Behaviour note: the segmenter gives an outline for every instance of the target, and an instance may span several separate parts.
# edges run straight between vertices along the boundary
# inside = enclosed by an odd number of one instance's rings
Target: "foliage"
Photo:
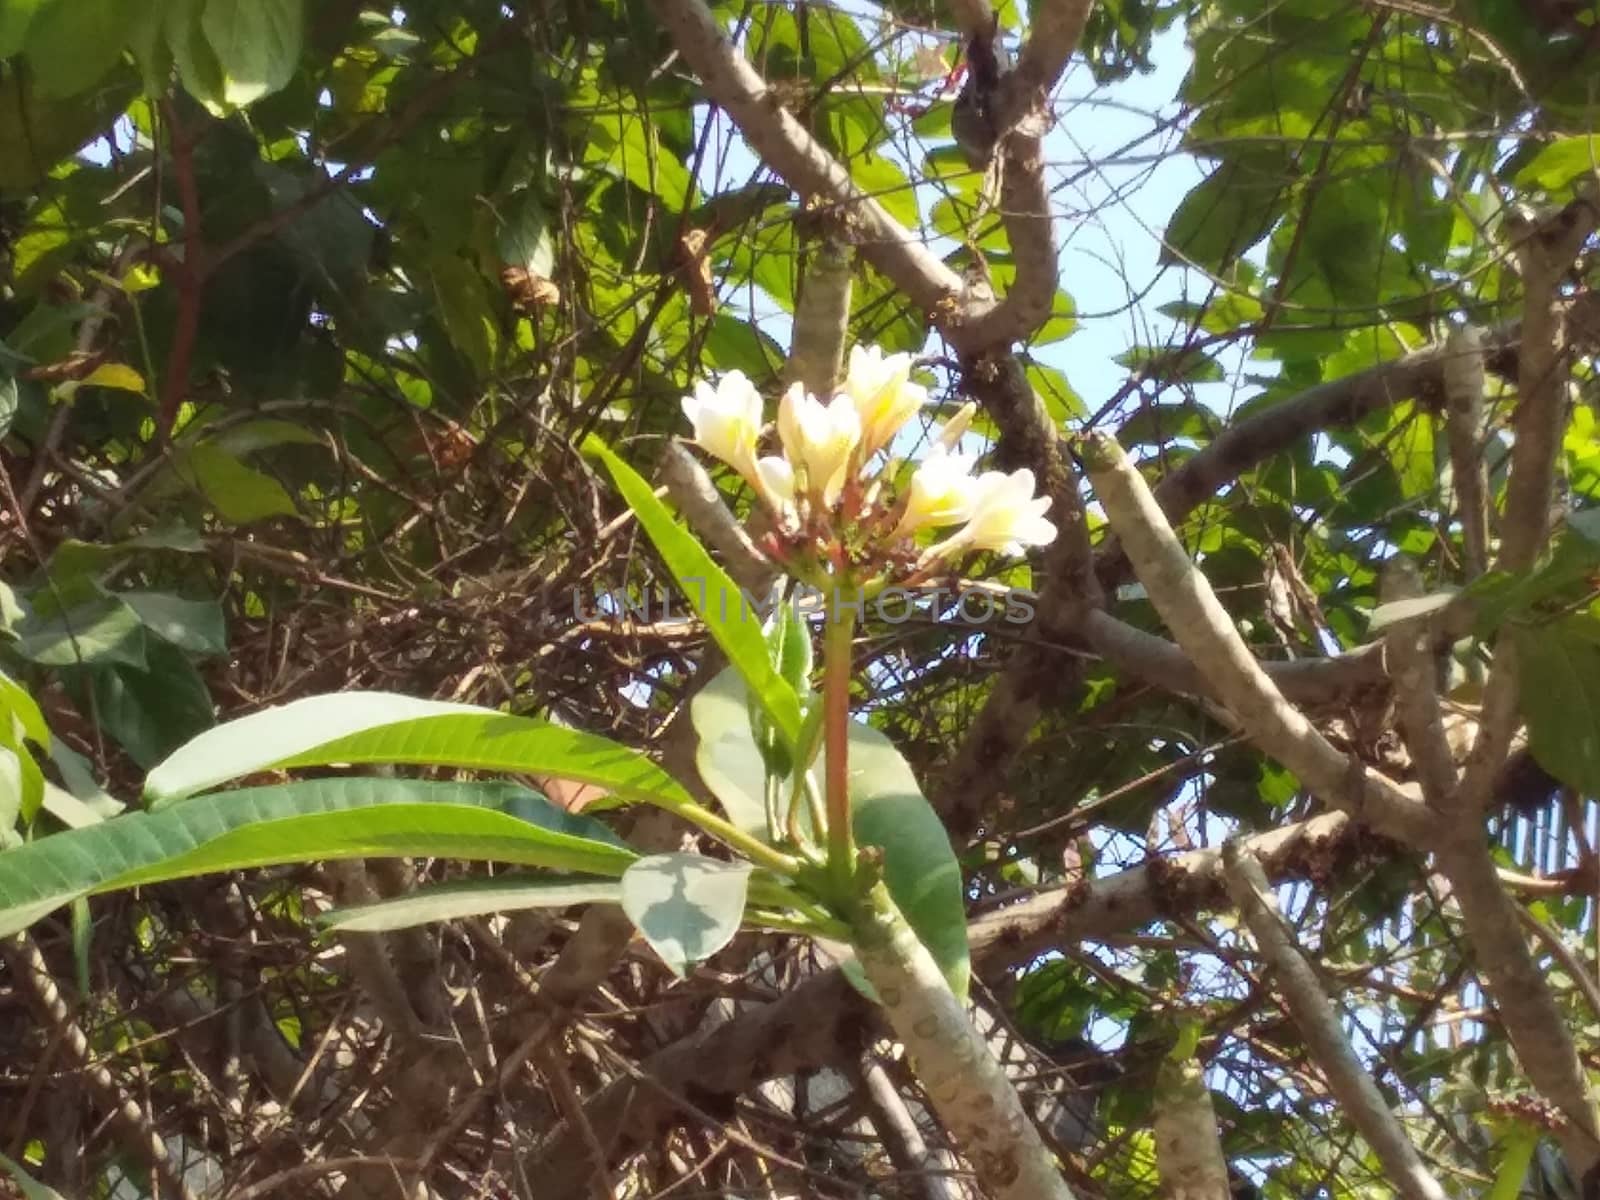
[[[703,1014],[774,1001],[828,963],[792,932],[824,924],[769,868],[734,867],[711,835],[654,842],[638,803],[722,819],[777,854],[766,804],[775,734],[793,757],[816,705],[791,627],[724,620],[684,576],[736,591],[651,480],[663,437],[686,433],[680,399],[697,382],[739,369],[769,398],[781,394],[789,327],[830,206],[792,190],[732,136],[650,4],[424,0],[397,8],[288,0],[29,0],[0,8],[0,929],[28,928],[65,991],[84,1052],[44,1021],[10,949],[0,968],[0,1085],[12,1159],[65,1196],[150,1188],[89,1074],[101,1067],[175,1145],[243,1186],[289,1166],[415,1147],[439,1186],[583,1177],[542,1139],[576,1102],[602,1123],[618,1194],[650,1194],[705,1159],[706,1187],[768,1187],[798,1160],[850,1187],[884,1186],[821,1109],[719,1085],[714,1050],[676,1079],[699,1113],[738,1118],[776,1157],[706,1141],[683,1112],[669,1154],[608,1108],[632,1074],[711,1029]],[[1436,648],[1447,718],[1474,713],[1499,654],[1521,662],[1517,716],[1539,770],[1509,771],[1484,827],[1505,867],[1544,879],[1517,904],[1572,953],[1539,965],[1589,1067],[1593,868],[1584,799],[1600,791],[1600,550],[1591,240],[1565,277],[1574,349],[1557,468],[1563,520],[1531,570],[1471,576],[1441,388],[1426,353],[1464,320],[1489,331],[1482,463],[1494,513],[1503,513],[1520,390],[1516,350],[1494,332],[1523,317],[1524,280],[1501,226],[1512,206],[1559,207],[1595,181],[1594,38],[1582,6],[1477,1],[1446,15],[1427,7],[1126,1],[1095,5],[1067,91],[1045,176],[1070,254],[1104,221],[1172,274],[1126,280],[1135,313],[1069,272],[1018,361],[1053,429],[1115,431],[1163,493],[1181,536],[1259,657],[1301,665],[1449,616]],[[1314,815],[1300,782],[1238,735],[1173,667],[1117,661],[1051,599],[1067,542],[1012,566],[979,556],[951,568],[1047,596],[1032,624],[967,621],[949,589],[898,621],[871,607],[856,637],[857,843],[887,847],[887,885],[955,988],[1008,995],[1034,1040],[1119,1047],[1086,1160],[1103,1195],[1149,1195],[1156,1185],[1149,1099],[1172,1006],[1203,1014],[1199,1048],[1229,1159],[1273,1196],[1378,1188],[1374,1167],[1237,932],[1184,870],[1189,850]],[[1530,1087],[1473,969],[1459,914],[1420,858],[1365,832],[1290,854],[1284,904],[1354,1029],[1357,1049],[1434,1160],[1505,1193],[1554,1143],[1502,1122],[1503,1101]],[[858,16],[815,4],[711,7],[788,112],[950,267],[982,259],[1000,296],[1025,273],[999,202],[950,136],[953,6],[898,0]],[[857,259],[849,339],[915,355],[931,428],[990,385],[890,281],[875,249]],[[1172,137],[1076,164],[1071,139],[1135,83],[1177,51],[1178,30],[1192,49]],[[1381,678],[1307,700],[1308,719],[1371,769],[1410,774]],[[1199,172],[1146,239],[1096,186],[1136,189],[1151,152]],[[581,904],[631,911],[658,953],[579,969]],[[1106,614],[1142,634],[1167,633],[1089,509]],[[992,404],[960,445],[1000,469],[1043,468]],[[408,1012],[456,1054],[437,1070],[389,1009],[362,938],[377,938]],[[532,977],[571,1021],[519,1060]],[[1420,564],[1425,597],[1379,607],[1379,567],[1396,552]],[[767,528],[738,478],[717,471],[718,493],[759,540]],[[1049,6],[1002,4],[1001,39],[1016,49]],[[764,747],[748,734],[749,695],[770,723]],[[1085,363],[1114,364],[1120,387],[1085,381]],[[453,1107],[498,1077],[496,1104]],[[960,821],[952,778],[981,797]],[[834,1009],[804,1014],[822,1042]]]

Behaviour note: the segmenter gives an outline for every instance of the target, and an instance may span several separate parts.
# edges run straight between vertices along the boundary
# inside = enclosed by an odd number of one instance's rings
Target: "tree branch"
[[[1600,201],[1586,195],[1528,229],[1518,248],[1525,295],[1518,364],[1519,401],[1513,416],[1513,444],[1496,570],[1518,574],[1532,567],[1544,549],[1550,525],[1557,462],[1568,403],[1569,370],[1565,310],[1560,298],[1561,281],[1600,217]],[[1496,638],[1492,666],[1485,686],[1478,734],[1468,756],[1457,805],[1463,814],[1477,814],[1488,801],[1494,780],[1508,756],[1520,717],[1518,701],[1519,672],[1512,632],[1506,629]]]
[[[194,1200],[149,1113],[121,1087],[99,1059],[63,997],[36,942],[26,932],[0,942],[0,956],[21,995],[26,998],[42,1025],[57,1039],[84,1082],[91,1099],[117,1127],[124,1147],[149,1170],[154,1191],[182,1200]],[[47,1147],[47,1152],[66,1149],[62,1147]]]
[[[1314,433],[1353,425],[1371,413],[1413,397],[1442,398],[1445,366],[1451,353],[1447,343],[1436,343],[1398,359],[1313,387],[1235,424],[1162,479],[1154,491],[1161,508],[1171,522],[1179,523],[1197,506],[1248,471]],[[1504,375],[1523,375],[1516,355],[1522,339],[1522,323],[1512,322],[1483,333],[1482,342],[1486,365]],[[1127,578],[1128,564],[1115,537],[1103,541],[1096,555],[1101,583],[1108,591]],[[1564,305],[1566,321],[1589,330],[1600,343],[1600,293],[1585,293]]]
[[[1583,1179],[1600,1161],[1600,1119],[1571,1033],[1521,929],[1515,902],[1505,892],[1477,821],[1462,826],[1454,822],[1455,834],[1440,837],[1436,853],[1439,867],[1449,881],[1467,931],[1471,953],[1492,994],[1502,1024],[1530,1081],[1567,1119],[1556,1133],[1575,1178]]]
[[[1174,534],[1146,483],[1118,443],[1104,435],[1092,435],[1085,443],[1084,459],[1113,529],[1117,530],[1147,594],[1180,645],[1253,740],[1297,775],[1303,785],[1330,807],[1340,808],[1382,832],[1413,845],[1423,844],[1437,823],[1430,810],[1354,757],[1343,756],[1277,689],[1246,646],[1204,576]]]
[[[1438,812],[1446,811],[1456,789],[1456,763],[1444,729],[1438,700],[1435,663],[1427,634],[1428,622],[1401,621],[1386,632],[1384,645],[1399,712],[1401,731],[1425,799]],[[1381,571],[1380,598],[1385,604],[1420,597],[1423,593],[1419,571],[1409,558],[1398,553],[1385,562]]]
[[[1229,892],[1250,929],[1295,1022],[1343,1110],[1373,1149],[1399,1193],[1414,1200],[1444,1200],[1447,1194],[1431,1174],[1344,1036],[1341,1020],[1306,959],[1301,954],[1275,903],[1263,868],[1237,841],[1228,841],[1222,852]]]

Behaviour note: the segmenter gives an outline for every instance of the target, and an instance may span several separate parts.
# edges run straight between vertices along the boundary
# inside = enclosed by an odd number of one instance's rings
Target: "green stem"
[[[662,802],[659,797],[652,797],[653,803],[685,819],[718,839],[754,863],[787,877],[794,877],[804,866],[800,859],[777,850],[694,802]]]
[[[824,713],[825,805],[827,818],[828,860],[830,872],[841,889],[847,889],[854,870],[855,856],[849,797],[848,750],[849,728],[849,695],[852,678],[852,650],[855,613],[841,606],[837,592],[825,618],[824,666]]]

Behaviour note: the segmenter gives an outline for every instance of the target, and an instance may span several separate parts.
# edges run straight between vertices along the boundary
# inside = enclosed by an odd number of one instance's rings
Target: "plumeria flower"
[[[911,536],[923,527],[952,525],[967,521],[971,516],[979,482],[972,474],[973,460],[966,455],[949,453],[943,446],[936,446],[912,475],[904,512],[891,536],[894,541]]]
[[[970,519],[964,527],[945,541],[930,548],[922,557],[923,565],[961,551],[989,550],[1010,556],[1020,556],[1028,546],[1043,546],[1052,543],[1057,535],[1056,526],[1043,516],[1050,504],[1050,497],[1035,496],[1035,478],[1031,470],[1024,468],[1008,474],[993,471],[984,473],[975,482]]]
[[[888,444],[909,419],[929,401],[926,389],[909,381],[911,357],[904,353],[884,356],[880,348],[855,346],[850,351],[848,372],[841,386],[843,394],[849,396],[860,417],[862,431],[860,453],[863,460]]]
[[[777,424],[780,438],[791,467],[805,472],[807,492],[829,508],[838,500],[853,453],[861,439],[862,425],[856,407],[848,396],[840,394],[825,406],[797,383],[789,388],[780,402]]]
[[[755,387],[742,371],[734,370],[722,375],[714,387],[705,381],[696,382],[693,396],[682,397],[682,407],[694,430],[694,441],[704,450],[725,462],[752,483],[757,483],[756,444],[762,424],[762,400]]]

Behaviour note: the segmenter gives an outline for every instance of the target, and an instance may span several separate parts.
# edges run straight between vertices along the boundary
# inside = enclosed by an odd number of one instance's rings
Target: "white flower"
[[[960,551],[989,550],[1012,556],[1021,555],[1027,546],[1041,546],[1051,544],[1057,536],[1056,526],[1043,516],[1050,504],[1050,498],[1034,496],[1035,479],[1031,470],[1024,468],[1007,475],[1001,472],[986,472],[976,480],[970,518],[964,527],[945,541],[929,549],[922,557],[924,564]]]
[[[891,536],[896,540],[906,537],[927,526],[944,526],[961,523],[971,517],[978,484],[972,474],[973,460],[965,455],[948,453],[942,446],[936,446],[913,473],[904,513]]]
[[[780,439],[791,466],[805,472],[807,491],[827,508],[836,502],[843,487],[852,454],[860,440],[862,428],[856,408],[848,396],[841,394],[826,406],[805,391],[802,384],[791,385],[780,402],[777,422]]]
[[[865,459],[889,443],[898,431],[929,400],[926,389],[909,381],[910,355],[903,353],[885,357],[878,347],[853,346],[850,351],[848,372],[842,384],[842,393],[850,397],[860,417],[861,425],[861,457]]]
[[[796,519],[795,495],[795,474],[790,462],[785,458],[777,456],[764,456],[756,462],[757,486],[768,506],[788,523]]]
[[[682,409],[694,428],[694,440],[700,447],[726,463],[752,482],[756,481],[756,444],[762,424],[762,401],[755,387],[741,371],[733,370],[722,376],[713,387],[705,381],[696,382],[693,396],[682,397]]]

